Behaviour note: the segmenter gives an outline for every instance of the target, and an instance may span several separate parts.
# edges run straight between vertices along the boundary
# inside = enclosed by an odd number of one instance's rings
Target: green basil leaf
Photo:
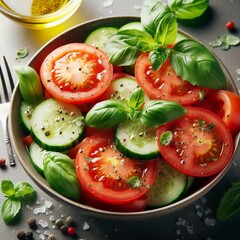
[[[81,192],[81,189],[80,184],[76,175],[75,168],[75,166],[73,160],[66,155],[61,153],[55,152],[48,152],[44,157],[44,174],[48,183],[49,183],[50,187],[52,188],[59,193],[63,195],[76,201],[79,201]]]
[[[170,145],[170,143],[172,139],[172,132],[171,131],[167,131],[163,133],[162,133],[159,140],[160,142],[163,146],[167,146],[169,143]]]
[[[14,66],[14,68],[18,77],[19,81],[19,88],[22,96],[25,102],[32,104],[37,104],[43,100],[43,91],[40,79],[36,71],[32,68],[26,65],[16,65],[18,66]]]
[[[192,19],[201,16],[206,10],[208,8],[209,0],[187,0],[189,1],[183,0],[168,0],[168,4],[171,10],[171,11],[175,13],[177,18],[180,19]]]
[[[167,13],[166,16],[165,14],[159,23],[159,24],[157,27],[156,32],[154,36],[155,41],[163,46],[166,46],[171,44],[176,40],[178,29],[178,25],[177,20],[174,14],[172,13]]]
[[[144,30],[148,33],[155,39],[155,35],[161,20],[167,13],[171,13],[171,11],[167,4],[161,1],[157,0],[144,0],[141,12],[141,23],[143,26]]]
[[[217,216],[218,220],[222,221],[226,220],[232,216],[237,213],[240,213],[240,180],[231,184],[233,185],[226,191],[221,199],[217,209]]]
[[[133,109],[140,108],[140,107],[142,104],[144,100],[144,91],[140,88],[135,89],[132,93],[131,93],[129,101],[129,107]]]
[[[123,41],[121,35],[112,35],[114,36],[110,37],[104,46],[104,51],[108,54],[110,63],[121,66],[128,66],[133,65],[136,61],[141,52],[136,46],[132,46],[127,43]]]
[[[137,188],[141,187],[141,182],[139,177],[137,176],[132,176],[126,181],[128,182],[126,182],[129,187],[132,188]]]
[[[166,48],[162,48],[160,49],[151,51],[149,55],[149,58],[152,66],[155,71],[157,71],[167,59],[169,55],[170,51],[171,50]]]
[[[87,125],[100,128],[109,128],[113,127],[117,125],[125,120],[127,116],[127,106],[122,102],[123,101],[111,99],[113,100],[108,100],[97,103],[87,114],[85,118],[85,121]]]
[[[1,189],[4,194],[8,196],[13,196],[15,192],[13,183],[11,182],[13,181],[7,180],[2,180],[1,185]]]
[[[27,47],[23,47],[23,48],[18,49],[16,53],[17,57],[16,59],[18,60],[19,59],[24,58],[28,55],[29,51],[28,53],[28,48]]]
[[[145,52],[152,49],[156,46],[156,43],[152,37],[147,33],[141,30],[135,29],[128,29],[120,31],[115,35],[119,36],[120,40],[123,41],[129,45],[138,49]]]
[[[224,74],[219,63],[212,53],[203,45],[193,40],[189,39],[186,39],[179,42],[175,45],[173,49],[170,53],[170,58],[171,64],[176,72],[182,79],[187,81],[194,85],[215,89],[226,89],[226,79]]]
[[[5,223],[6,224],[12,224],[16,223],[19,219],[21,207],[21,202],[18,200],[16,200],[9,198],[3,202],[2,209],[2,216]]]
[[[19,183],[15,186],[15,190],[14,199],[19,199],[19,200],[27,202],[32,201],[36,198],[36,191],[34,189],[29,183],[25,182],[21,182]]]
[[[144,123],[148,126],[156,127],[159,125],[161,125],[174,120],[180,117],[184,114],[186,113],[186,109],[184,107],[177,103],[168,101],[160,100],[152,100],[150,101],[149,101],[144,105],[140,115],[140,121]]]

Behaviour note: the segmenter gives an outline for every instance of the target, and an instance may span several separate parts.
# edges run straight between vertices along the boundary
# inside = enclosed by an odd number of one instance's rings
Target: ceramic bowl
[[[226,167],[219,174],[209,177],[196,180],[194,185],[186,197],[176,202],[164,207],[138,212],[123,213],[107,211],[84,205],[80,203],[71,200],[61,195],[49,187],[47,182],[35,169],[31,163],[28,153],[21,139],[24,134],[19,120],[19,111],[21,99],[19,88],[16,87],[12,100],[10,117],[11,135],[17,157],[22,165],[26,172],[38,186],[51,196],[78,208],[80,213],[85,213],[92,216],[97,217],[111,219],[146,219],[155,217],[175,212],[183,208],[192,203],[204,195],[216,185],[222,178],[225,175],[235,158],[239,157],[239,136],[235,140],[235,151],[232,159]],[[139,21],[139,18],[133,17],[113,17],[109,18],[106,18],[94,20],[81,24],[63,33],[50,41],[37,52],[30,61],[29,64],[38,71],[42,62],[47,55],[56,48],[62,45],[73,42],[82,42],[91,31],[100,27],[107,26],[112,26],[119,27],[129,22],[135,21]],[[228,88],[229,89],[237,93],[237,89],[228,72],[219,59],[219,62],[226,76]],[[186,33],[181,32],[189,37]]]
[[[82,0],[70,0],[65,2],[67,3],[65,4],[56,11],[48,14],[40,15],[25,15],[18,13],[18,10],[14,11],[12,6],[12,8],[11,8],[2,1],[0,1],[0,12],[7,17],[12,20],[26,27],[34,29],[39,29],[51,27],[55,26],[63,22],[69,18],[78,8],[81,4]]]

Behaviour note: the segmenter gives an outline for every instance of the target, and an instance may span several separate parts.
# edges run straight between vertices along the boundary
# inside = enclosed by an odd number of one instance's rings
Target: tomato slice
[[[131,203],[136,200],[145,195],[148,190],[150,185],[152,185],[156,177],[156,160],[146,161],[133,160],[122,155],[113,145],[113,134],[108,132],[102,132],[86,138],[82,142],[75,161],[76,170],[78,178],[83,188],[94,198],[102,202],[117,205]],[[138,179],[139,186],[134,187],[130,186],[127,182],[131,179]]]
[[[227,90],[210,90],[206,96],[203,101],[198,103],[197,106],[203,107],[208,109],[212,111],[218,115],[224,122],[230,130],[234,136],[240,129],[240,96],[233,92],[231,92]]]
[[[201,88],[197,86],[194,86],[188,82],[183,80],[178,76],[176,74],[170,63],[170,59],[167,60],[157,72],[152,67],[149,58],[149,53],[142,53],[137,60],[135,66],[135,77],[140,86],[145,92],[147,96],[153,99],[159,99],[173,101],[180,103],[178,104],[187,105],[199,101]]]
[[[164,125],[158,127],[157,132],[158,145],[160,152],[167,162],[180,171],[188,175],[196,177],[203,177],[213,175],[221,171],[227,164],[232,157],[233,149],[233,141],[231,133],[221,119],[216,115],[208,110],[197,107],[186,107],[187,113],[179,119]],[[172,138],[170,143],[164,146],[160,140],[163,133],[168,131],[172,131]]]
[[[52,96],[59,100],[76,104],[81,104],[91,102],[98,98],[107,88],[111,81],[113,73],[113,66],[109,63],[107,54],[101,50],[94,47],[94,46],[82,43],[71,43],[62,46],[54,50],[46,57],[41,66],[40,73],[40,77],[43,84],[49,93]]]

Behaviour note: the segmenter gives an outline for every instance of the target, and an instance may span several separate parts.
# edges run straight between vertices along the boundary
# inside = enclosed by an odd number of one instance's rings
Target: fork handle
[[[7,149],[9,161],[10,166],[12,166],[12,167],[16,165],[15,159],[15,155],[14,155],[10,139],[9,134],[8,120],[8,116],[6,122],[6,132],[5,141]]]

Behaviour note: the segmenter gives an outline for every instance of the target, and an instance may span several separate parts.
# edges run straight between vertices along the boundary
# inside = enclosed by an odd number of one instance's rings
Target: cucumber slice
[[[134,159],[145,160],[152,159],[160,156],[156,141],[156,128],[146,126],[146,125],[138,121],[134,121],[129,119],[122,123],[117,127],[115,138],[114,140],[116,148],[121,152],[127,156]]]
[[[188,177],[175,169],[162,159],[158,159],[158,170],[157,177],[154,183],[150,188],[150,189],[147,194],[147,206],[151,208],[164,206],[174,202],[180,198],[185,191],[187,185],[188,179]]]
[[[43,149],[37,144],[34,142],[30,145],[29,152],[30,158],[32,163],[34,167],[37,171],[39,173],[44,177],[43,156],[47,151]]]
[[[31,130],[31,119],[33,111],[35,107],[36,106],[27,103],[23,101],[21,104],[20,109],[20,120],[23,126],[24,129],[28,134]]]
[[[139,86],[137,82],[134,79],[130,78],[119,78],[117,79],[112,81],[110,85],[106,91],[103,96],[104,99],[110,99],[108,98],[115,99],[120,99],[120,100],[128,102],[130,97],[130,95],[135,89],[139,88]],[[150,100],[145,94],[145,97],[144,102],[146,102]]]
[[[142,24],[139,22],[132,22],[128,23],[122,26],[119,30],[120,32],[120,30],[133,29],[142,30],[143,31],[144,30]]]
[[[108,38],[114,34],[118,31],[118,28],[112,27],[100,27],[102,28],[98,28],[90,33],[85,40],[85,43],[93,45],[101,49],[103,49],[104,45],[108,39]]]
[[[60,102],[55,99],[47,99],[41,103],[35,108],[33,112],[31,121],[32,129],[31,128],[32,135],[36,143],[41,147],[47,150],[54,151],[64,151],[74,146],[79,140],[82,136],[84,127],[83,121],[83,117],[80,110],[77,106],[71,104]]]

